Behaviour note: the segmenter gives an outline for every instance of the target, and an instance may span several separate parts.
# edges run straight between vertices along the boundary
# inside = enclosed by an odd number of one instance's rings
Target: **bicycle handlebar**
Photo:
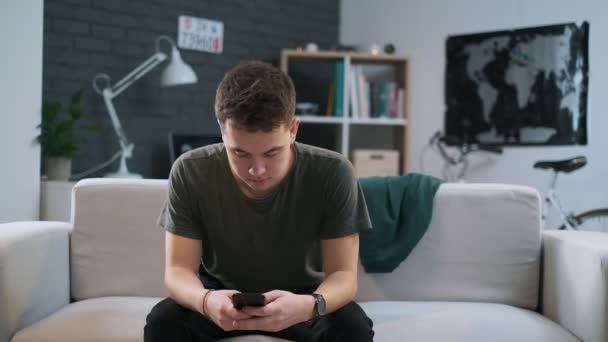
[[[461,145],[459,139],[453,136],[444,136],[440,135],[439,137],[439,141],[445,143],[449,145]]]
[[[482,151],[497,154],[502,154],[503,150],[502,146],[494,145],[490,145],[475,143],[462,143],[457,137],[453,136],[447,136],[443,135],[440,131],[434,133],[429,142],[431,145],[435,145],[442,149],[447,145],[457,146],[461,151],[462,154],[467,154],[471,152]]]
[[[477,149],[483,151],[497,154],[501,154],[503,153],[503,149],[502,146],[489,145],[485,145],[479,144],[478,146],[477,144]]]

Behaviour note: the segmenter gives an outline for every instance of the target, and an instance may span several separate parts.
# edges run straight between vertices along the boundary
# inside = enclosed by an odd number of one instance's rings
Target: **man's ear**
[[[218,119],[217,122],[220,129],[221,134],[223,137],[224,133],[224,124],[222,124]]]
[[[293,143],[294,142],[297,135],[298,130],[300,122],[300,120],[296,118],[293,119],[290,129],[290,135],[291,143]]]

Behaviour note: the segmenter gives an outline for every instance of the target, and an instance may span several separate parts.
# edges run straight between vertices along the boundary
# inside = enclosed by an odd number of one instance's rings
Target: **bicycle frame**
[[[571,212],[564,206],[559,198],[556,193],[555,189],[558,173],[554,171],[552,177],[547,193],[544,200],[547,205],[542,208],[542,218],[543,226],[545,226],[547,219],[549,207],[555,207],[558,211],[563,222],[567,229],[575,229],[578,224],[572,212]]]
[[[467,158],[466,159],[467,154],[471,152],[468,146],[463,145],[458,147],[458,153],[457,158],[449,154],[442,143],[435,143],[434,145],[437,147],[440,154],[444,161],[444,166],[442,172],[443,178],[447,181],[455,181],[461,183],[465,183],[465,175],[469,166],[469,162]],[[462,163],[462,166],[458,173],[457,177],[448,176],[448,169],[451,167],[457,166]]]
[[[472,143],[463,143],[444,136],[438,131],[431,137],[428,145],[432,149],[439,153],[444,162],[442,173],[443,179],[449,182],[466,182],[465,176],[469,167],[468,155],[474,152],[487,152],[501,154],[502,152],[502,148],[488,147],[487,145]],[[456,145],[456,153],[448,153],[445,145],[448,140],[452,141]],[[457,175],[450,169],[460,167]]]

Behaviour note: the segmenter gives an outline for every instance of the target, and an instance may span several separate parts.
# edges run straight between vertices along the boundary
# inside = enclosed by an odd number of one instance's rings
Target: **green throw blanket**
[[[371,273],[391,272],[407,257],[425,233],[431,220],[433,201],[436,192],[442,181],[437,178],[427,175],[411,173],[403,176],[373,177],[361,178],[359,179],[365,198],[370,216],[373,229],[360,233],[360,254],[361,262],[366,272]]]

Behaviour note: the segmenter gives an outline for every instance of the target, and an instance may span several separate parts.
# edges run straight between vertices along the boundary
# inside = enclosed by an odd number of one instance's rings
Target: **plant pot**
[[[46,157],[46,173],[49,180],[68,181],[70,177],[71,173],[71,159],[59,157]]]

